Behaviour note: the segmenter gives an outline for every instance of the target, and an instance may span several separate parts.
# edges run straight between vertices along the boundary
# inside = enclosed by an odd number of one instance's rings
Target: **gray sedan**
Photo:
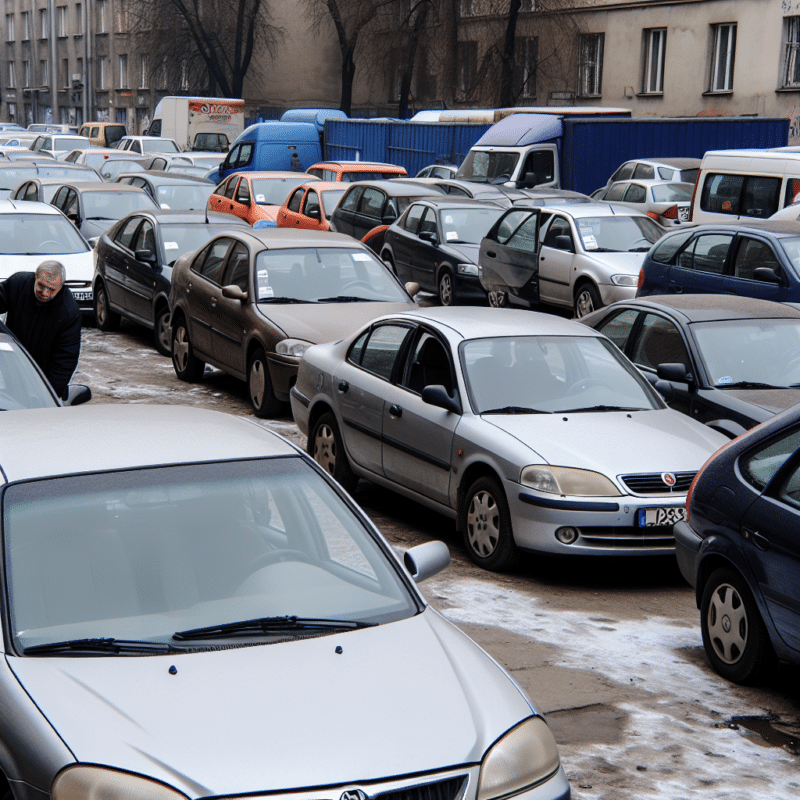
[[[521,549],[555,554],[632,555],[673,553],[672,525],[685,516],[685,495],[697,470],[727,437],[669,408],[642,375],[606,337],[578,323],[548,315],[517,310],[455,307],[419,310],[378,319],[342,342],[311,347],[305,352],[290,399],[295,420],[308,439],[308,452],[350,491],[362,476],[456,519],[470,557],[483,568],[499,570],[513,566]]]
[[[0,414],[0,498],[2,518],[3,657],[0,661],[0,765],[3,795],[16,800],[196,800],[209,797],[269,797],[275,800],[343,800],[383,796],[404,800],[568,800],[570,791],[552,734],[539,711],[498,664],[426,603],[415,584],[445,567],[450,557],[442,542],[427,542],[404,553],[402,562],[363,512],[299,449],[254,422],[227,414],[180,406],[97,405],[62,411],[47,408]],[[47,447],[32,447],[45,430]]]

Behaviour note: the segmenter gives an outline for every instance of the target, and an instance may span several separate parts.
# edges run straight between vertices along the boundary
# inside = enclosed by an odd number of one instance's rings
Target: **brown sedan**
[[[274,416],[280,412],[295,381],[300,358],[309,345],[342,339],[376,316],[410,309],[415,303],[399,281],[367,247],[343,234],[275,229],[234,229],[217,236],[200,250],[181,257],[174,264],[170,294],[172,357],[175,372],[182,381],[200,381],[207,362],[246,382],[250,399],[256,416]]]

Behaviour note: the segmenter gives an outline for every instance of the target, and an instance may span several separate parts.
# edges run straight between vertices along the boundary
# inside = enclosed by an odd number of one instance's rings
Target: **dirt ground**
[[[451,521],[362,480],[354,496],[392,544],[401,549],[435,538],[447,542],[453,559],[450,567],[421,586],[431,605],[467,632],[513,674],[516,681],[542,709],[556,737],[573,794],[578,800],[632,798],[710,798],[794,800],[800,796],[800,669],[780,666],[766,687],[740,688],[721,680],[708,666],[700,639],[699,618],[692,590],[683,582],[673,559],[602,559],[558,561],[529,557],[516,573],[508,575],[489,574],[471,565]],[[124,323],[120,332],[111,334],[84,327],[81,361],[75,379],[92,387],[94,403],[164,403],[202,406],[233,414],[250,415],[244,385],[216,370],[208,370],[201,384],[189,385],[177,380],[170,361],[153,350],[150,332]],[[289,415],[263,424],[302,446],[306,444]]]

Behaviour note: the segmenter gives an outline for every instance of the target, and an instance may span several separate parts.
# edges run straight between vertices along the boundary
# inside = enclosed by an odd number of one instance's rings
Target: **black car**
[[[725,678],[736,683],[754,683],[768,675],[777,658],[800,665],[800,537],[796,534],[800,526],[800,407],[793,407],[721,448],[699,472],[687,498],[687,520],[675,525],[676,555],[682,575],[695,589],[704,646],[712,667]]]
[[[670,385],[665,394],[670,406],[718,430],[732,438],[800,401],[800,310],[783,304],[728,295],[697,295],[657,296],[618,302],[584,317],[579,321],[605,334],[637,365],[651,382],[667,381]]]
[[[191,212],[152,209],[130,214],[103,234],[97,243],[94,282],[95,314],[98,328],[105,331],[116,330],[123,316],[154,330],[154,343],[160,353],[169,356],[171,352],[168,299],[170,290],[172,266],[179,256],[201,247],[215,235],[238,225],[236,221],[208,222],[205,212]]]
[[[457,197],[443,199],[426,199],[413,202],[402,215],[386,232],[381,258],[398,276],[402,282],[416,281],[422,289],[436,293],[441,305],[451,305],[467,299],[486,301],[486,294],[479,282],[477,258],[481,239],[504,211],[500,205]]]
[[[150,170],[133,174],[121,174],[116,179],[116,183],[129,185],[141,188],[150,195],[160,208],[176,210],[202,210],[207,207],[209,199],[215,188],[213,184],[205,179],[163,171]]]

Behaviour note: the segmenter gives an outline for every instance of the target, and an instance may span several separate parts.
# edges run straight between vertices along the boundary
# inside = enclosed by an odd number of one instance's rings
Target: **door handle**
[[[402,416],[402,408],[396,404],[393,404],[389,410],[390,416],[396,417],[398,418]]]
[[[343,393],[346,393],[349,389],[349,385],[347,381],[343,380],[338,384],[338,390]]]
[[[486,253],[487,257],[494,258],[496,257],[496,253],[493,251],[486,251]]]
[[[769,540],[755,530],[742,527],[742,534],[745,539],[752,542],[758,549],[765,551],[769,550],[770,546]]]

